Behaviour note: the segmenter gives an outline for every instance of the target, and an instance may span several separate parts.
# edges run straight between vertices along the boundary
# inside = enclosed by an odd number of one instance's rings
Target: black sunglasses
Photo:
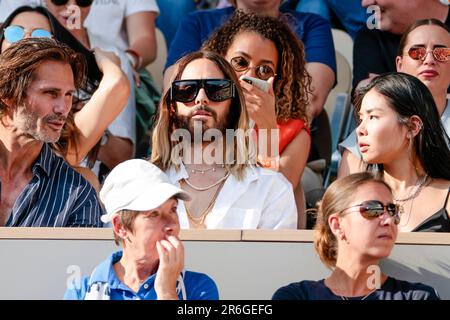
[[[208,98],[215,102],[219,102],[227,100],[234,97],[235,93],[235,87],[233,82],[228,79],[196,79],[194,80],[177,80],[172,83],[170,91],[170,97],[172,101],[176,101],[186,103],[194,101],[198,94],[201,88],[203,88]]]
[[[76,4],[80,7],[87,7],[93,4],[93,0],[76,0]],[[51,1],[54,5],[59,6],[65,5],[70,1],[68,0],[51,0]]]
[[[390,203],[384,205],[381,201],[377,200],[369,200],[363,202],[360,204],[349,207],[341,211],[342,212],[348,209],[352,208],[359,207],[359,213],[365,218],[370,220],[379,217],[384,214],[385,210],[387,211],[388,215],[394,219],[394,223],[397,224],[400,222],[400,212],[398,204]]]
[[[427,51],[427,49],[423,47],[411,47],[408,51],[407,53],[410,58],[414,60],[419,60],[424,61],[428,53],[431,52],[435,60],[441,62],[445,62],[450,60],[450,48],[442,47],[437,47],[429,51]]]
[[[258,78],[263,80],[267,80],[271,77],[276,75],[274,71],[269,65],[263,64],[254,67],[250,67],[250,62],[245,58],[241,56],[238,56],[231,59],[230,63],[235,71],[238,72],[244,72],[248,70],[249,69],[255,69],[255,72]]]

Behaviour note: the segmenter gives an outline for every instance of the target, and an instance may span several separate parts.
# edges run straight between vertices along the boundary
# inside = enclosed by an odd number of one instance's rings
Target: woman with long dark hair
[[[450,85],[450,31],[447,25],[436,19],[424,19],[417,21],[406,30],[402,37],[400,42],[396,59],[397,71],[409,74],[414,76],[421,80],[428,88],[433,96],[442,122],[447,133],[450,134],[450,101],[447,97],[447,90]],[[338,177],[342,177],[350,173],[356,172],[364,170],[364,165],[361,161],[361,156],[357,143],[356,132],[352,132],[346,140],[340,144],[342,155],[342,160],[340,165]]]
[[[427,87],[416,77],[402,73],[392,73],[375,78],[368,86],[357,92],[355,107],[359,116],[359,125],[356,130],[358,138],[358,143],[364,162],[369,164],[369,168],[379,171],[383,174],[386,181],[392,188],[395,202],[400,205],[401,219],[399,226],[400,231],[423,231],[450,232],[450,218],[448,213],[450,209],[449,197],[450,193],[450,159],[449,138],[444,129],[433,97]]]

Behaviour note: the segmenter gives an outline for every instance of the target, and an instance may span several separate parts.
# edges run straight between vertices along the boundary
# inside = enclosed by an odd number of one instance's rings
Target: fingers
[[[155,280],[155,289],[158,299],[166,300],[167,299],[179,299],[176,290],[176,286],[177,280],[184,266],[184,260],[180,264],[180,252],[183,252],[181,243],[177,243],[177,239],[169,239],[165,240],[162,240],[155,242],[159,257],[159,265]]]
[[[180,262],[184,264],[184,247],[182,243],[177,237],[173,236],[169,236],[168,239],[170,243],[174,246],[176,250],[176,254],[177,262],[180,263]]]
[[[239,79],[239,83],[245,94],[245,92],[251,92],[252,89],[256,87],[243,80]]]
[[[168,264],[172,264],[175,262],[176,258],[176,254],[175,250],[177,250],[166,240],[161,240],[157,242],[161,245],[162,249],[163,256],[160,256],[160,259]]]
[[[274,81],[275,77],[271,77],[266,81],[268,82],[270,86],[269,85],[269,90],[268,92],[269,94],[274,96]]]
[[[173,236],[169,236],[167,240],[161,240],[156,243],[160,261],[163,265],[169,267],[169,268],[173,267],[182,269],[182,267],[184,264],[184,248],[181,242],[177,238]]]

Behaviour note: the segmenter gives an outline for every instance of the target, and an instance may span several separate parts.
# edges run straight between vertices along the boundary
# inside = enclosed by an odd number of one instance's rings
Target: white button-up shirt
[[[205,222],[207,229],[297,229],[297,210],[292,187],[290,183],[282,174],[266,169],[249,166],[243,180],[239,181],[232,174],[227,178],[219,194],[211,211],[206,217]],[[166,172],[174,185],[180,186],[179,181],[189,177],[185,168],[182,164],[178,172],[173,166]],[[183,200],[179,200],[178,211],[181,229],[187,229],[190,227],[188,218]]]

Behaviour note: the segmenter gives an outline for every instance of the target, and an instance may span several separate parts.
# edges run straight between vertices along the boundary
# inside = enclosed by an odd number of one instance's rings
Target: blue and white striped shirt
[[[100,217],[102,213],[102,209],[94,189],[82,176],[68,165],[63,158],[57,156],[48,145],[44,143],[42,150],[32,168],[33,177],[16,200],[6,226],[23,227],[102,227],[102,223]]]

